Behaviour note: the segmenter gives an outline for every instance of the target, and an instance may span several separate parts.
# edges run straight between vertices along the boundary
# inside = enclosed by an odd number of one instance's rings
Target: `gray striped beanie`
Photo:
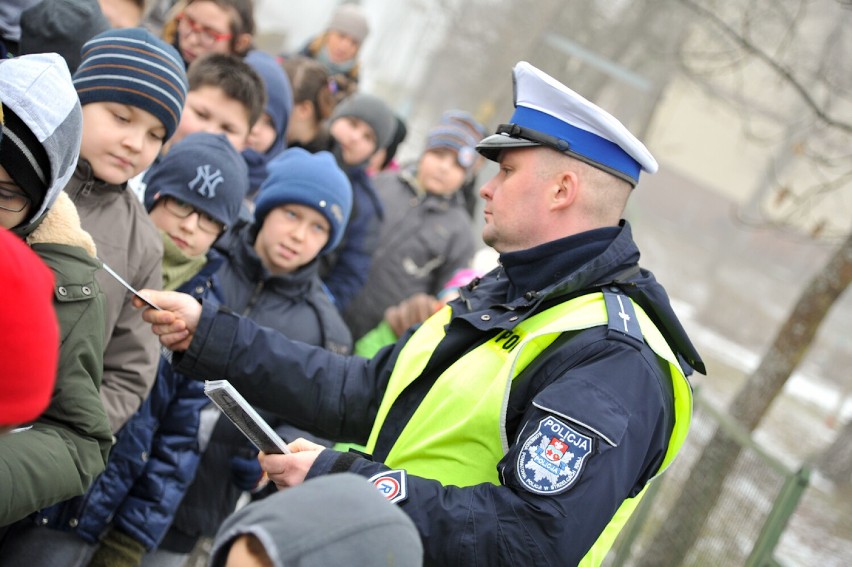
[[[166,128],[166,140],[172,136],[179,123],[187,92],[187,80],[182,59],[174,48],[142,28],[109,29],[84,44],[81,53],[82,60],[73,78],[82,105],[94,102],[114,102],[131,106],[147,111],[157,117]]]

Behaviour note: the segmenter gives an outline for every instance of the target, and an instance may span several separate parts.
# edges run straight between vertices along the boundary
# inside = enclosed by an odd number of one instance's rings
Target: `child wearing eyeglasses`
[[[187,66],[203,55],[210,53],[231,54],[244,57],[251,47],[255,27],[252,0],[187,0],[176,5],[172,16],[163,29],[163,38],[177,48]]]
[[[165,533],[182,497],[195,475],[200,456],[198,439],[201,411],[209,402],[203,391],[203,383],[186,378],[172,369],[170,358],[161,354],[154,387],[137,412],[131,416],[117,436],[104,472],[95,480],[84,497],[65,504],[62,517],[75,518],[73,525],[45,513],[47,527],[33,527],[22,535],[16,547],[26,543],[35,565],[63,564],[75,567],[92,566],[126,567],[140,564],[144,554],[158,543]],[[163,289],[183,291],[199,298],[212,294],[210,281],[225,259],[210,248],[228,226],[235,222],[248,187],[247,168],[243,159],[223,135],[197,133],[186,137],[150,170],[150,185],[155,191],[154,202],[148,214],[161,235],[164,251],[162,262]],[[51,545],[35,545],[48,537]]]
[[[30,415],[22,430],[0,437],[0,491],[0,565],[37,565],[43,563],[18,561],[10,549],[18,539],[17,531],[36,527],[28,516],[41,508],[83,494],[93,478],[103,470],[112,441],[110,427],[98,392],[103,373],[104,325],[105,299],[95,278],[100,266],[92,238],[82,227],[74,206],[63,190],[76,165],[82,128],[81,111],[66,63],[58,54],[27,55],[0,61],[0,226],[31,248],[50,269],[52,276],[48,298],[52,298],[53,333],[44,332],[25,324],[19,328],[4,328],[4,332],[33,336],[41,351],[10,350],[11,344],[3,343],[4,359],[11,357],[32,368],[30,374],[13,380],[21,390],[25,381],[38,382],[39,371],[51,373],[49,386],[45,381],[48,405],[40,416]],[[26,412],[0,410],[13,423]],[[15,270],[7,251],[3,251],[3,270]],[[14,374],[7,365],[0,372],[9,380]],[[41,310],[39,306],[18,305],[14,308]],[[18,274],[27,279],[38,274]]]
[[[240,222],[213,246],[226,260],[213,279],[213,290],[226,306],[264,326],[276,329],[295,340],[345,354],[352,350],[351,334],[328,297],[318,274],[320,258],[332,252],[340,243],[352,206],[352,189],[347,177],[328,151],[312,154],[300,148],[286,149],[268,163],[269,174],[259,189],[254,222]],[[231,423],[213,408],[216,419],[195,478],[184,496],[167,533],[155,552],[146,556],[143,566],[174,565],[191,552],[201,538],[213,538],[222,521],[232,512],[243,492],[257,489],[262,473],[257,458],[257,452]],[[279,417],[264,413],[264,418],[289,441],[301,437],[323,442],[287,424]]]

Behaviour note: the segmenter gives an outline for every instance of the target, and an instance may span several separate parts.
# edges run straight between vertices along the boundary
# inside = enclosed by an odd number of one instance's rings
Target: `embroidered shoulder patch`
[[[551,416],[540,420],[537,430],[526,439],[519,454],[517,462],[517,472],[519,480],[530,491],[539,494],[554,494],[564,491],[576,483],[593,448],[593,439]]]
[[[403,501],[407,498],[407,479],[405,470],[393,470],[379,473],[368,479],[386,499],[392,503],[397,503]]]

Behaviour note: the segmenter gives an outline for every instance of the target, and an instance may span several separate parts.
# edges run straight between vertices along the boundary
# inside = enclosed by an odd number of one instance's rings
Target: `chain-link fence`
[[[739,456],[721,488],[711,510],[696,502],[694,514],[707,515],[698,537],[681,564],[691,566],[718,565],[740,565],[753,566],[789,564],[774,558],[775,549],[808,484],[810,474],[807,468],[793,470],[760,446],[729,417],[716,410],[696,393],[694,414],[690,435],[677,460],[664,475],[651,485],[645,497],[605,562],[609,567],[644,565],[671,565],[672,561],[656,539],[657,550],[650,548],[657,532],[672,515],[672,508],[686,483],[694,481],[705,471],[693,470],[705,447],[718,427],[740,446]],[[667,530],[671,547],[678,547],[679,532],[676,528]],[[788,565],[809,564],[795,562]],[[681,501],[679,506],[690,506]]]

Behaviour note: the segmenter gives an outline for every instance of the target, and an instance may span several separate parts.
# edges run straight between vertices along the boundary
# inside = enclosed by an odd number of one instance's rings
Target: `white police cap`
[[[477,150],[488,159],[498,162],[500,153],[503,149],[541,146],[551,147],[623,179],[636,186],[641,169],[654,174],[659,165],[644,145],[620,122],[607,112],[527,62],[521,60],[513,69],[515,111],[509,124],[499,125],[497,133],[482,140],[477,146]]]

